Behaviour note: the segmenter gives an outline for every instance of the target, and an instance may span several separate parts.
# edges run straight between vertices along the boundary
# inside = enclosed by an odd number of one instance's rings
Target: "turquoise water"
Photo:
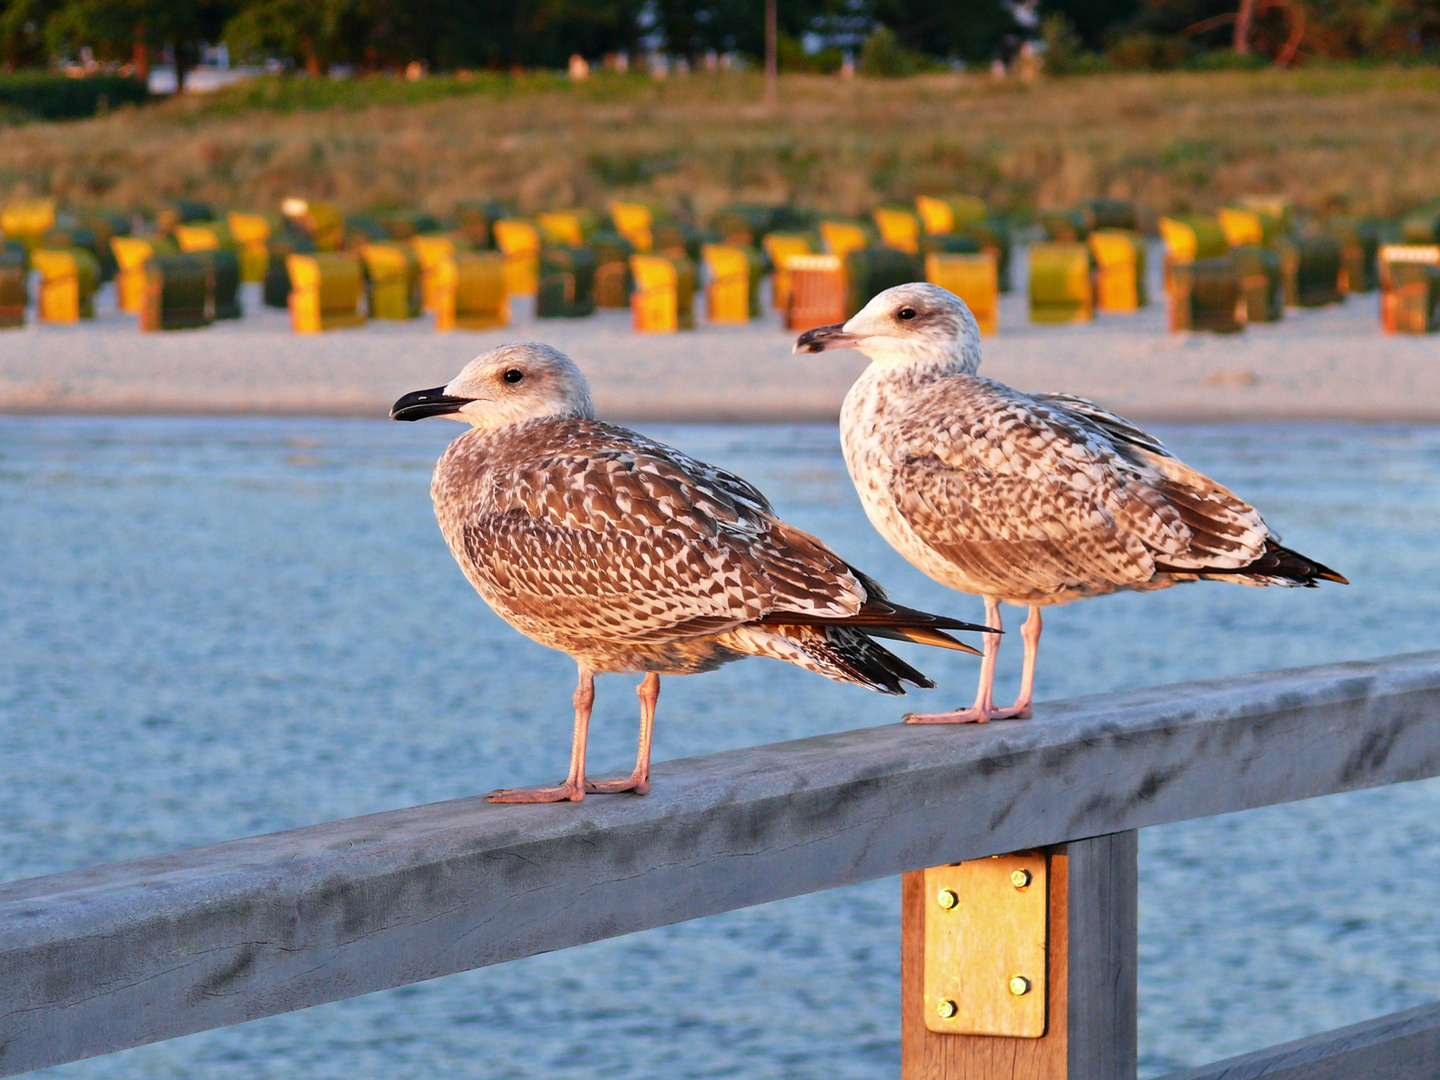
[[[456,426],[317,419],[0,419],[0,881],[559,777],[567,764],[573,664],[511,632],[469,589],[442,544],[428,505],[428,470]],[[898,1071],[898,885],[890,879],[742,911],[49,1070],[56,1080],[452,1077],[891,1077]],[[1141,1059],[1146,1076],[1440,998],[1433,897],[1440,880],[1440,785],[1419,783],[1142,832]],[[1082,603],[1048,617],[1039,678],[1040,699],[1440,647],[1440,430],[1425,427],[1293,424],[1157,428],[1174,450],[1258,504],[1288,543],[1348,574],[1352,587],[1264,591],[1208,584]],[[976,664],[952,653],[906,652],[943,686],[901,703],[759,659],[664,685],[655,754],[657,760],[892,721],[907,708],[936,709],[971,699]],[[978,619],[979,601],[940,590],[894,555],[863,520],[829,427],[678,426],[650,433],[755,480],[789,521],[818,533],[907,602]],[[634,681],[610,676],[600,681],[591,770],[621,770],[634,752]],[[1019,649],[1002,653],[1002,697],[1015,691]]]

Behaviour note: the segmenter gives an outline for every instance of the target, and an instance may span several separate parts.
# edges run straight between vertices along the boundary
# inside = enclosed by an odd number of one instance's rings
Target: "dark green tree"
[[[1015,38],[1023,32],[1009,5],[1000,0],[884,0],[875,0],[871,9],[875,21],[891,29],[903,47],[938,58],[983,62],[992,59],[1005,38]]]
[[[1114,33],[1133,24],[1142,11],[1142,0],[1040,0],[1040,12],[1042,16],[1052,13],[1064,15],[1075,29],[1085,47],[1094,50],[1100,50]],[[1229,0],[1229,7],[1233,10],[1236,0]]]
[[[225,24],[232,16],[240,0],[68,0],[46,20],[45,37],[52,53],[73,55],[88,45],[100,59],[131,59],[167,46],[173,53],[178,89],[183,91],[187,74],[198,62],[202,44],[219,41]]]
[[[5,0],[0,5],[0,64],[7,70],[45,64],[49,56],[50,46],[46,36],[46,26],[63,4],[63,0]]]
[[[223,29],[223,38],[235,56],[262,59],[273,57],[285,59],[315,75],[323,74],[330,63],[341,61],[338,27],[343,0],[248,0]]]

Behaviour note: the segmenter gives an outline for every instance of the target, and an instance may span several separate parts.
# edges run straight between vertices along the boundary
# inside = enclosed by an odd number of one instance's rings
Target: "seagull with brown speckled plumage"
[[[570,773],[562,785],[494,792],[491,802],[581,801],[586,792],[648,791],[651,737],[661,675],[698,674],[750,655],[774,657],[836,680],[903,695],[905,683],[932,688],[930,679],[872,639],[889,638],[979,653],[944,632],[985,628],[891,604],[880,587],[817,539],[778,520],[764,495],[744,480],[621,427],[597,421],[587,380],[571,360],[547,345],[504,345],[473,360],[448,386],[407,394],[390,411],[396,421],[444,415],[472,427],[447,448],[434,469],[431,492],[441,532],[467,579],[501,617],[535,641],[572,655],[579,669]],[[626,780],[586,783],[585,754],[596,673],[643,672],[639,747],[635,769]]]
[[[985,598],[987,624],[999,631],[1001,601],[1030,608],[1021,632],[1025,647],[1020,696],[1012,708],[996,708],[992,694],[999,635],[989,633],[974,706],[947,713],[906,717],[912,723],[962,723],[1031,715],[1042,607],[1122,590],[1153,590],[1203,578],[1250,585],[1313,586],[1321,579],[1347,583],[1337,572],[1282,545],[1257,511],[1225,488],[1172,456],[1157,438],[1088,400],[1064,394],[1027,394],[977,374],[981,346],[976,320],[960,298],[932,284],[912,283],[882,291],[847,323],[808,330],[794,343],[796,353],[855,347],[872,360],[846,396],[840,421],[843,455],[871,524],[909,561],[941,584]]]

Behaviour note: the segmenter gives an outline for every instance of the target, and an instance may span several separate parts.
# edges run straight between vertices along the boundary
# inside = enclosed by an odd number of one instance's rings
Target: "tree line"
[[[288,68],[320,74],[339,64],[361,72],[385,70],[419,61],[438,71],[465,68],[560,68],[574,53],[595,61],[606,54],[660,52],[697,60],[710,53],[760,58],[764,51],[764,0],[0,0],[0,63],[7,70],[45,65],[85,53],[99,62],[132,64],[141,74],[162,54],[173,60],[180,76],[198,61],[202,44],[226,43],[234,59],[279,60]],[[777,0],[782,67],[838,66],[841,50],[858,53],[877,30],[922,61],[984,63],[1011,52],[1046,20],[1065,45],[1096,55],[1130,40],[1149,40],[1163,63],[1166,44],[1224,47],[1237,6],[1254,8],[1262,47],[1267,29],[1281,39],[1298,13],[1305,27],[1307,50],[1325,55],[1435,55],[1440,36],[1440,0],[1079,0]]]

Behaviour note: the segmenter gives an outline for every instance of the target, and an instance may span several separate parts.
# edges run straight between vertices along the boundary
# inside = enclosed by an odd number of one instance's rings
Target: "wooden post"
[[[767,105],[773,107],[778,103],[778,33],[777,0],[766,0],[765,11],[765,100]]]
[[[905,874],[902,883],[902,1080],[1135,1080],[1136,1063],[1137,832],[1129,831],[1088,839],[1049,849],[1048,1021],[1045,1035],[1036,1039],[993,1036],[939,1034],[928,1030],[922,1010],[926,904],[924,870]]]

